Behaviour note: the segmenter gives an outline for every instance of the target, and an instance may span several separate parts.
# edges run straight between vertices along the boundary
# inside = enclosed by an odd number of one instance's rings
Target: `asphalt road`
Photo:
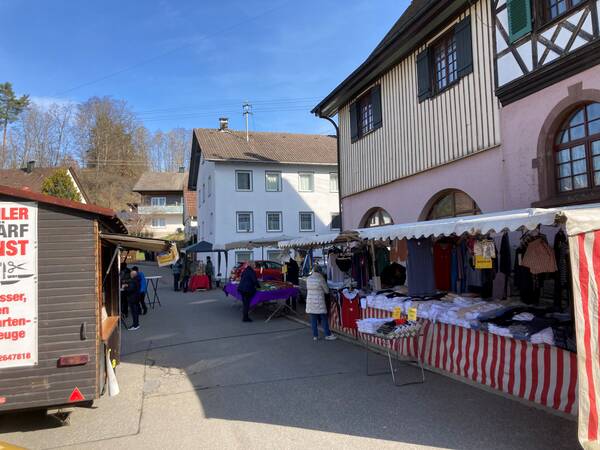
[[[364,349],[343,341],[313,343],[308,327],[283,318],[264,323],[264,315],[257,311],[254,323],[241,323],[241,311],[220,291],[186,294],[171,292],[169,272],[165,270],[160,290],[162,305],[143,317],[141,330],[123,333],[123,361],[117,372],[122,394],[113,398],[105,397],[96,402],[94,409],[78,409],[71,416],[70,425],[62,426],[54,419],[31,413],[0,417],[0,440],[29,448],[141,449],[157,448],[242,449],[383,449],[444,448],[469,449],[578,449],[575,422],[433,373],[426,373],[426,384],[394,387],[388,375],[366,377]],[[418,379],[417,369],[402,366],[401,377]],[[385,367],[385,359],[373,355],[375,364]],[[155,270],[147,267],[147,275]]]

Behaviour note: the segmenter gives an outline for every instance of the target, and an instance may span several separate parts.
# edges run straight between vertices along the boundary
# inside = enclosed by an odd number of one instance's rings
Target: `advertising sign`
[[[158,263],[159,267],[164,267],[173,264],[178,260],[179,256],[176,244],[171,244],[169,251],[159,253],[156,258]]]
[[[31,366],[38,365],[38,279],[37,256],[37,207],[36,203],[0,202],[0,369],[12,367]]]

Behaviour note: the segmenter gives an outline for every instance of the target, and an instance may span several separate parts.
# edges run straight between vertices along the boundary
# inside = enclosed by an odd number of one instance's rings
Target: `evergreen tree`
[[[81,202],[81,197],[66,169],[58,169],[50,176],[45,179],[42,186],[42,193],[60,198]]]
[[[24,95],[18,98],[14,92],[11,83],[7,82],[5,83],[0,83],[0,124],[3,129],[2,152],[0,156],[0,167],[3,165],[6,154],[6,140],[8,125],[16,121],[23,110],[29,106],[29,95]]]

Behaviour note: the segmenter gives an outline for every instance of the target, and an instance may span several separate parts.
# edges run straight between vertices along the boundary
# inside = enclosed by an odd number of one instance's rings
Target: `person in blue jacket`
[[[139,297],[138,295],[140,307],[143,315],[146,315],[148,311],[145,301],[148,286],[148,282],[144,274],[137,266],[133,266],[132,270],[136,271],[139,282]]]
[[[260,285],[254,269],[254,261],[249,261],[246,268],[244,270],[241,275],[238,290],[242,296],[243,306],[243,322],[253,322],[249,317],[249,309],[250,303]]]

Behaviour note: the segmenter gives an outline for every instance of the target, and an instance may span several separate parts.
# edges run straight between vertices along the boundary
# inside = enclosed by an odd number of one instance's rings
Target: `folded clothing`
[[[530,341],[534,344],[543,344],[554,345],[554,333],[552,328],[548,327],[531,336]]]
[[[375,334],[378,328],[382,325],[391,319],[368,318],[364,318],[366,319],[361,319],[356,321],[358,331],[363,333],[370,334]]]

